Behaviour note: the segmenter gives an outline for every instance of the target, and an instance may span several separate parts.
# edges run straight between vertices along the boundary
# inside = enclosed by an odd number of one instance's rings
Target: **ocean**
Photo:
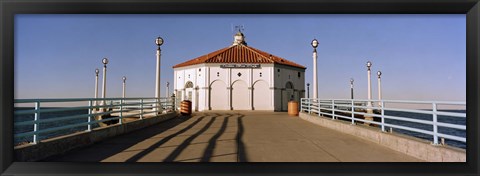
[[[74,110],[70,111],[45,113],[40,114],[42,119],[46,119],[57,118],[67,116],[84,114],[88,113],[88,110]],[[432,115],[405,112],[389,111],[385,111],[385,115],[405,117],[424,120],[432,120]],[[40,140],[64,135],[76,132],[87,130],[87,126],[80,126],[82,127],[77,127],[39,135]],[[47,123],[42,123],[39,125],[39,129],[54,127],[78,123],[87,122],[88,118],[83,118],[81,119],[69,120]],[[385,122],[397,125],[401,125],[426,130],[434,130],[432,125],[421,124],[388,119],[385,119]],[[438,122],[450,123],[462,125],[466,125],[466,118],[455,117],[437,116]],[[400,133],[431,141],[433,137],[430,135],[423,134],[400,129],[393,128],[394,133]],[[461,130],[439,127],[438,132],[455,136],[466,137],[466,131]],[[14,132],[15,134],[33,131],[33,125],[28,125],[26,126],[14,127]],[[14,121],[19,122],[34,120],[34,116],[33,113],[28,115],[16,115]],[[466,143],[445,139],[445,143],[448,145],[460,148],[466,149]],[[14,138],[15,145],[33,140],[33,137],[25,137],[23,138]],[[447,112],[453,112],[466,113],[466,110],[443,110]],[[33,108],[20,108],[18,107],[14,110],[27,110]],[[92,128],[99,127],[96,123]]]

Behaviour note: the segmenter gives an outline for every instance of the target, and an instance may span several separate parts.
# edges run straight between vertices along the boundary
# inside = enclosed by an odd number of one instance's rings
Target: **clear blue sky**
[[[24,15],[15,15],[15,98],[78,98],[94,96],[94,68],[102,69],[101,58],[106,57],[110,60],[107,73],[107,97],[121,97],[122,85],[122,76],[127,76],[127,97],[154,97],[156,46],[154,41],[157,36],[164,38],[165,42],[162,46],[161,73],[162,88],[161,93],[165,95],[165,85],[168,80],[173,91],[173,65],[177,64],[230,45],[233,39],[232,25],[245,25],[246,42],[251,46],[306,66],[306,82],[312,83],[312,48],[310,43],[313,38],[319,39],[318,56],[319,98],[350,98],[350,78],[355,78],[355,97],[363,99],[367,97],[367,75],[365,63],[369,60],[373,63],[372,76],[373,98],[377,100],[377,86],[376,71],[382,71],[382,90],[384,99],[433,100],[445,100],[464,101],[466,97],[466,23],[464,14],[452,15],[84,15]],[[101,91],[101,77],[100,75],[99,86]]]

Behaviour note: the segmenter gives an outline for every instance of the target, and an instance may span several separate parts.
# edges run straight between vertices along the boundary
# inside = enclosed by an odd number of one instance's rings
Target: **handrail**
[[[310,114],[316,113],[319,116],[326,116],[330,117],[334,120],[340,118],[350,120],[353,125],[357,122],[363,122],[369,124],[375,124],[380,126],[382,132],[386,132],[385,128],[387,127],[405,130],[433,136],[432,137],[432,144],[437,145],[439,144],[439,137],[456,141],[466,142],[466,136],[461,136],[450,134],[445,134],[438,131],[439,127],[457,130],[466,130],[466,125],[442,121],[438,120],[446,117],[462,119],[459,121],[465,121],[466,116],[466,112],[448,112],[438,109],[438,105],[457,106],[466,107],[466,102],[454,101],[428,101],[394,100],[375,100],[353,99],[325,99],[301,98],[300,107],[300,111]],[[416,114],[420,114],[424,117],[428,117],[430,114],[429,120],[416,118],[409,115],[385,115],[385,111],[390,112],[403,112]],[[423,104],[427,105],[432,109],[422,109],[404,108],[398,107],[399,104],[414,105]],[[409,123],[431,126],[431,129],[423,129],[416,127],[408,126]],[[377,121],[360,118],[358,116],[379,117],[381,121]],[[397,105],[397,107],[386,106],[388,103]],[[391,121],[389,122],[385,122],[385,118]],[[369,102],[374,106],[368,106]],[[364,105],[365,106],[356,106],[359,104]],[[401,123],[392,123],[395,121],[400,122]],[[366,110],[372,110],[370,112]]]
[[[21,131],[14,134],[14,139],[30,138],[26,141],[37,144],[40,140],[55,136],[46,136],[45,133],[60,132],[63,130],[71,130],[63,135],[73,133],[72,128],[77,127],[86,127],[86,131],[90,131],[100,123],[116,120],[121,124],[124,118],[133,117],[138,117],[142,120],[148,114],[155,114],[163,113],[164,110],[171,111],[176,111],[178,103],[175,97],[167,97],[157,98],[147,97],[145,98],[71,98],[49,99],[15,99],[14,102],[17,108],[29,108],[27,109],[15,109],[14,113],[15,117],[21,117],[26,120],[19,121],[15,120],[14,124],[15,130]],[[53,103],[74,103],[79,105],[66,107],[49,107],[45,108],[47,104]],[[99,117],[105,115],[112,116],[109,118],[96,120],[94,117]],[[30,104],[34,103],[35,107],[26,107],[20,105],[24,104]],[[33,126],[33,129],[28,130],[29,126]],[[61,122],[69,122],[67,123],[59,123]],[[74,111],[78,113],[71,113]]]

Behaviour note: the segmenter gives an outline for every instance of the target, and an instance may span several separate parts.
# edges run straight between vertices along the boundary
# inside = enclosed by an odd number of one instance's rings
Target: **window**
[[[260,71],[259,76],[262,77],[262,72],[261,73]]]
[[[185,88],[193,88],[193,83],[189,81],[189,82],[186,83]]]
[[[217,77],[219,77],[219,72],[217,72]]]
[[[299,71],[298,73],[298,77],[300,78],[301,77],[301,73]]]

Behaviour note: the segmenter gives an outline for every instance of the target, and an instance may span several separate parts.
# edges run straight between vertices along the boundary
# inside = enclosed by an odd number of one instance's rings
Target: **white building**
[[[261,110],[286,111],[288,106],[288,101],[293,100],[299,101],[301,97],[305,97],[305,67],[295,63],[249,46],[245,42],[243,33],[239,32],[234,36],[234,41],[232,45],[202,56],[173,66],[174,70],[174,87],[176,96],[181,100],[187,99],[192,101],[192,110],[196,111],[213,110]]]

